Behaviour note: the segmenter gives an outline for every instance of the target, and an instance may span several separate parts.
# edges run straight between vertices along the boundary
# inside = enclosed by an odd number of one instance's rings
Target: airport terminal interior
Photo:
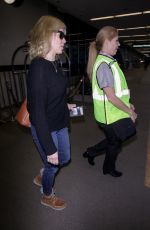
[[[126,1],[122,2],[110,0],[110,5],[97,0],[92,1],[78,0],[74,1],[34,0],[18,0],[14,1],[0,1],[0,25],[4,24],[0,38],[1,53],[0,58],[0,137],[1,169],[1,229],[6,230],[119,230],[150,230],[150,224],[150,102],[150,3],[140,0]],[[41,195],[41,188],[33,183],[34,178],[43,166],[40,158],[31,136],[30,129],[19,125],[15,118],[18,111],[26,96],[26,78],[30,64],[28,53],[27,35],[32,26],[39,17],[47,14],[57,16],[66,22],[68,30],[65,51],[58,57],[58,62],[68,80],[67,91],[68,100],[79,106],[83,106],[83,115],[79,117],[71,117],[69,131],[71,146],[71,161],[58,173],[54,188],[57,195],[64,198],[67,203],[67,207],[60,211],[41,205],[40,201]],[[116,178],[108,174],[104,175],[102,169],[105,155],[97,156],[94,160],[96,165],[90,165],[83,155],[87,148],[97,143],[103,139],[104,135],[94,118],[91,83],[86,72],[89,45],[94,39],[98,31],[104,25],[111,25],[119,28],[120,47],[115,57],[119,63],[125,75],[131,95],[132,101],[138,115],[136,123],[137,135],[125,142],[117,162],[117,169],[123,173],[122,177]],[[95,23],[87,19],[91,17],[105,17],[114,16],[109,19],[101,19]],[[132,17],[126,15],[117,17],[119,14],[143,12]],[[98,3],[100,8],[104,7],[105,11],[97,8]],[[76,13],[72,8],[76,7]]]

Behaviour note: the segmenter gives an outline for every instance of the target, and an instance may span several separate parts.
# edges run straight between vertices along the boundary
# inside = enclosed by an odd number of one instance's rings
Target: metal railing
[[[18,108],[25,97],[26,95],[26,73],[23,68],[23,66],[17,66],[15,72],[13,73],[11,69],[11,66],[1,66],[0,69],[0,121],[10,121],[14,120],[14,116],[15,118],[17,108]]]

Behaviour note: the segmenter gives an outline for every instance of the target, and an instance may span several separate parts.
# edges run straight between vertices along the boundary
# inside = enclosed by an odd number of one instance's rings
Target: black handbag
[[[121,119],[111,124],[117,137],[122,141],[124,141],[133,136],[136,134],[136,130],[135,123],[130,119],[132,118],[123,118],[125,119]]]
[[[135,124],[130,117],[126,118],[125,118],[118,120],[115,122],[111,124],[110,124],[113,128],[116,136],[122,141],[124,141],[133,136],[136,134],[136,129]],[[106,113],[105,98],[105,94],[103,90],[104,96],[104,104],[105,116],[106,118]]]

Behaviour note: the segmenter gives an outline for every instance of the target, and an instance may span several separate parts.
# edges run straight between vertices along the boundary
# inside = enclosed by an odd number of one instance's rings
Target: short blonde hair
[[[29,47],[29,53],[30,59],[32,59],[36,57],[45,57],[46,53],[47,54],[51,47],[50,46],[50,40],[52,33],[61,29],[62,29],[65,31],[66,31],[66,27],[64,23],[59,19],[53,16],[42,16],[37,22],[34,26],[29,35],[29,43],[28,41]]]

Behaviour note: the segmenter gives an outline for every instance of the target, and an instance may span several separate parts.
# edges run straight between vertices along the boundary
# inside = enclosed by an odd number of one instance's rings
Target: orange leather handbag
[[[29,112],[28,114],[27,107],[27,99],[25,99],[22,104],[18,112],[17,111],[16,120],[20,125],[27,127],[30,127]]]

